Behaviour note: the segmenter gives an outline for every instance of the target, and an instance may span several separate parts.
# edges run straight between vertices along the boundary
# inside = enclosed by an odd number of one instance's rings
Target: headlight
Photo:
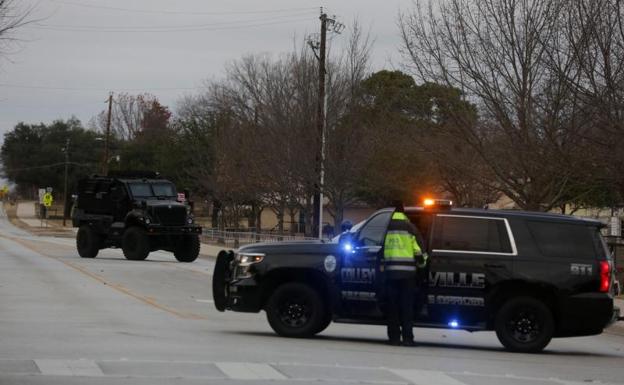
[[[194,220],[192,217],[188,217],[187,219],[187,223],[189,224],[193,224]]]
[[[145,218],[144,220],[146,224],[150,224],[151,222],[152,221],[148,218]]]
[[[261,262],[264,258],[265,255],[260,253],[239,253],[236,258],[237,262],[238,262],[239,266],[246,266],[257,263]]]

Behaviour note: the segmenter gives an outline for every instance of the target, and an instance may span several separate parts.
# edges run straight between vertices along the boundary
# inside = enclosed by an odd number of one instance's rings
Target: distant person
[[[387,316],[387,331],[390,345],[401,345],[401,337],[403,346],[415,346],[413,333],[414,309],[414,303],[418,268],[425,268],[427,256],[423,247],[417,242],[417,235],[420,239],[418,231],[405,214],[402,202],[394,201],[395,210],[392,215],[384,241],[383,262],[386,280],[386,293],[388,301]]]
[[[328,224],[326,224],[325,226],[324,224],[322,231],[326,238],[332,238],[334,235],[334,228],[332,225]]]

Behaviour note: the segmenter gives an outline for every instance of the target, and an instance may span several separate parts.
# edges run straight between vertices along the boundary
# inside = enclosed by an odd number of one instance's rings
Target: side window
[[[358,234],[358,244],[365,246],[382,246],[392,212],[382,212],[370,219],[361,229]]]
[[[111,195],[111,199],[115,201],[122,201],[125,196],[125,191],[123,185],[119,184],[115,184],[111,189],[110,191]]]
[[[435,221],[432,248],[439,250],[478,252],[511,253],[512,251],[510,240],[504,220],[495,218],[483,218],[452,216],[443,216],[441,215],[436,217]]]
[[[595,234],[596,228],[592,226],[588,226],[580,224],[571,224],[550,222],[532,221],[528,221],[527,225],[531,234],[535,241],[542,255],[549,257],[583,259],[594,259],[596,255]]]

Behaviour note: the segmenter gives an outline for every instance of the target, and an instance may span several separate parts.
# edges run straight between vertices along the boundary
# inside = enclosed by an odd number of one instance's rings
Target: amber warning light
[[[423,201],[423,206],[426,208],[450,208],[453,204],[451,200],[445,199],[441,199],[425,198]]]

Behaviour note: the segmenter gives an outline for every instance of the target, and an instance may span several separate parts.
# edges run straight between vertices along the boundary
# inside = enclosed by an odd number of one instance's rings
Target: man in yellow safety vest
[[[427,257],[419,232],[406,215],[401,202],[395,202],[395,210],[391,218],[385,238],[383,253],[383,264],[386,278],[387,312],[387,333],[391,345],[400,345],[402,336],[404,346],[414,346],[414,340],[412,328],[414,317],[414,303],[417,274],[417,269],[426,267]]]

